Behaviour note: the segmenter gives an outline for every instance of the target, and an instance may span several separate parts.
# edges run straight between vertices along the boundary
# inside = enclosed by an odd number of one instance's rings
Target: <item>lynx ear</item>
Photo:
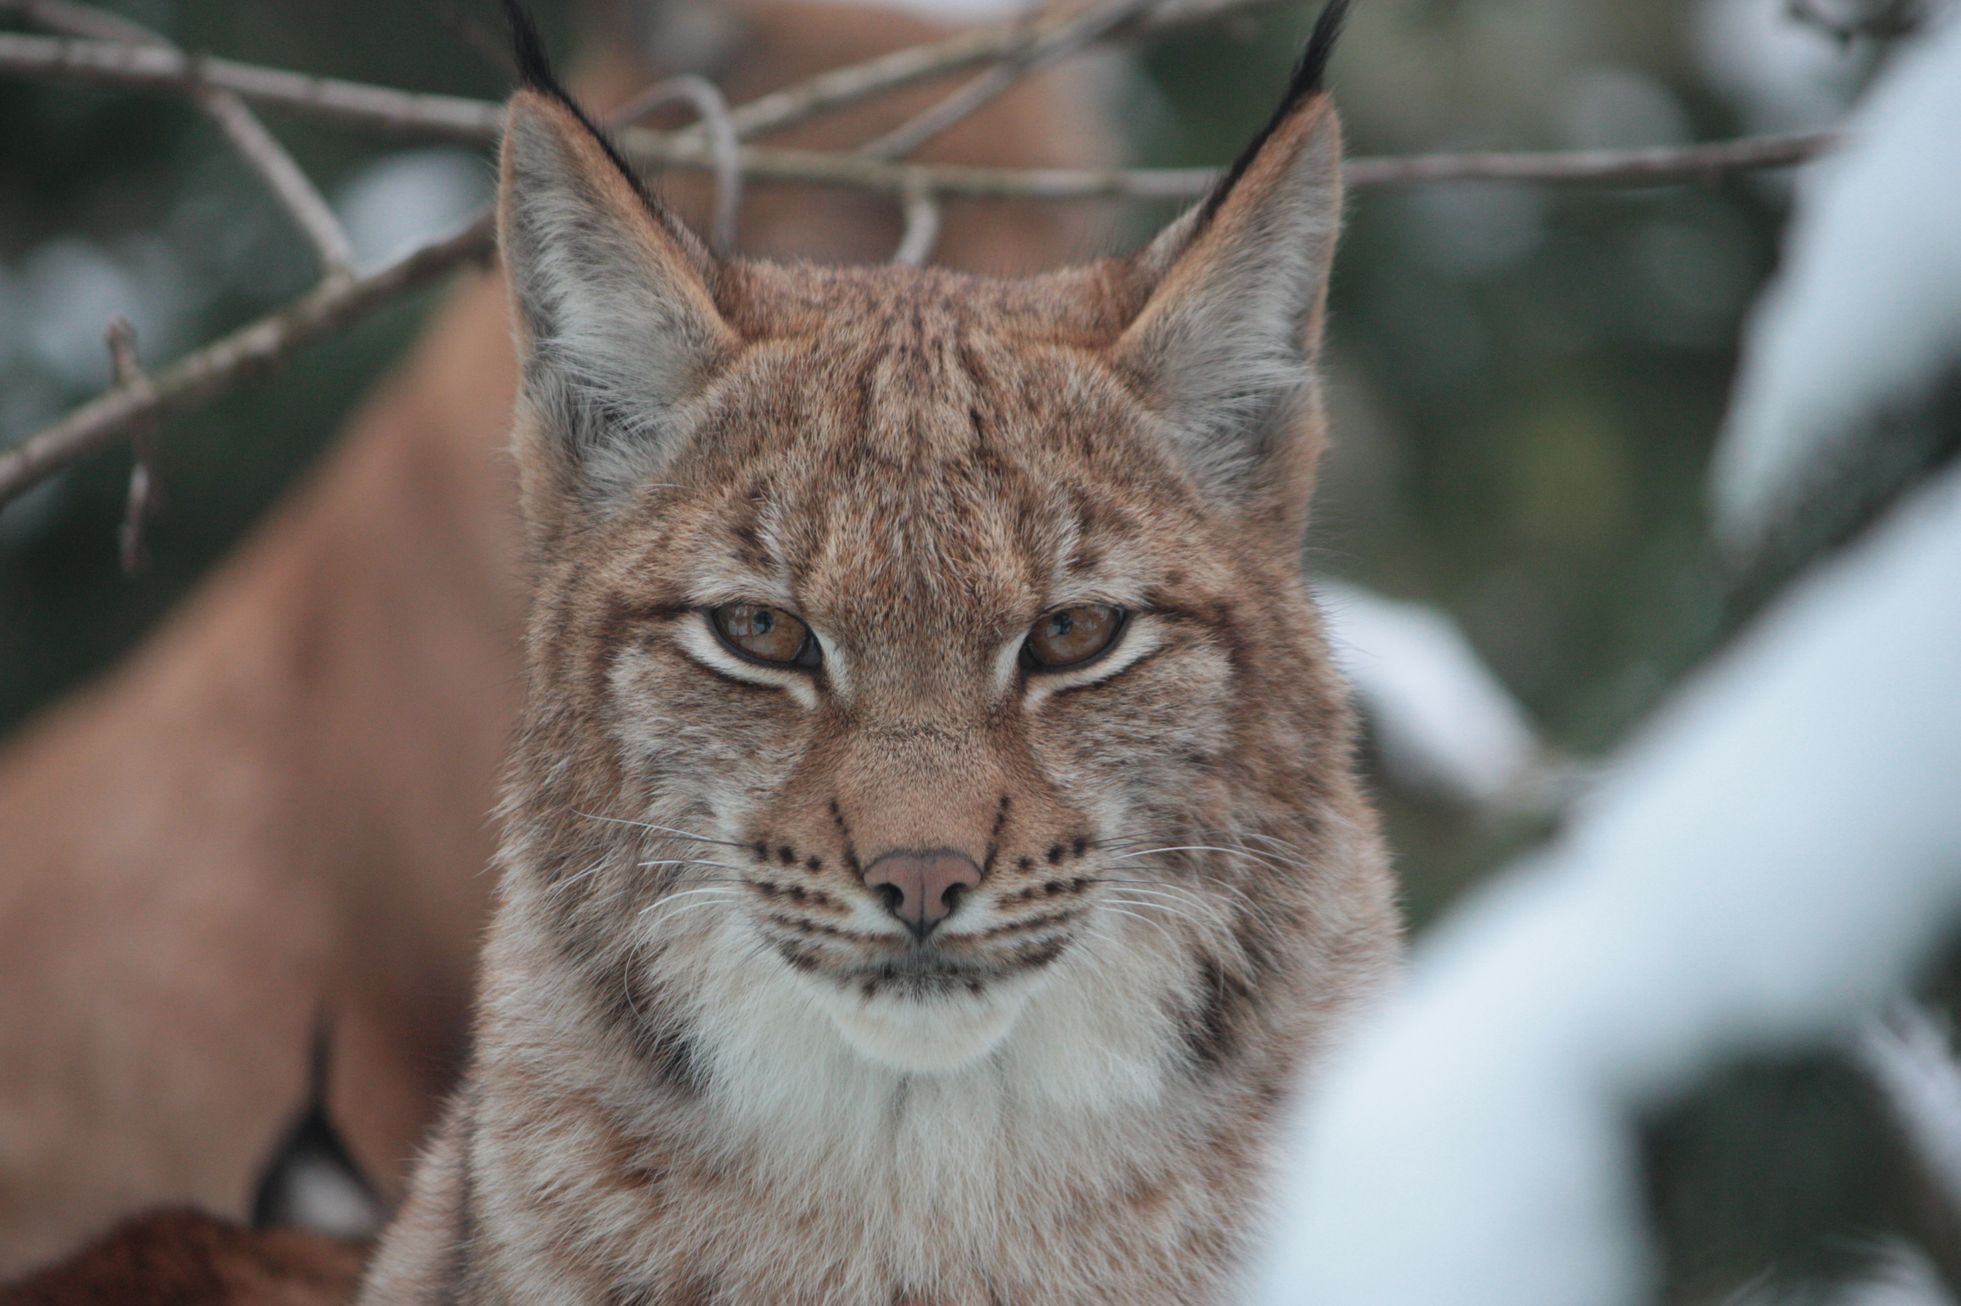
[[[1298,539],[1322,439],[1321,396],[1316,372],[1326,285],[1341,213],[1339,121],[1322,86],[1323,71],[1346,6],[1339,0],[1324,9],[1279,110],[1209,195],[1130,261],[1142,305],[1117,342],[1113,357],[1161,413],[1169,441],[1204,490],[1236,513]]]
[[[732,351],[736,342],[711,293],[719,269],[707,249],[651,198],[619,155],[552,78],[530,26],[515,12],[520,63],[528,85],[510,101],[502,155],[498,222],[522,370],[517,446],[525,509],[535,528],[550,532],[570,508],[600,515],[654,471],[684,433],[680,413],[687,399]]]

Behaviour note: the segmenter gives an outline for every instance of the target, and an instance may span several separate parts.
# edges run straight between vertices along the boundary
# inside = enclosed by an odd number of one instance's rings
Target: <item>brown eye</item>
[[[1089,662],[1113,646],[1127,619],[1126,610],[1108,605],[1090,604],[1058,609],[1044,615],[1036,621],[1024,644],[1023,655],[1029,666],[1042,669],[1061,669]]]
[[[708,613],[710,624],[726,645],[736,652],[754,661],[776,665],[814,667],[820,659],[818,646],[807,625],[799,618],[783,609],[750,603],[732,603],[713,608]]]

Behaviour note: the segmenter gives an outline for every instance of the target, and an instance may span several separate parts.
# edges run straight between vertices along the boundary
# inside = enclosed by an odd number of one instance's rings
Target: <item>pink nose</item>
[[[947,848],[922,852],[902,850],[882,855],[866,868],[863,881],[881,898],[888,910],[906,924],[916,938],[923,939],[954,910],[963,894],[980,884],[981,868],[967,855]]]

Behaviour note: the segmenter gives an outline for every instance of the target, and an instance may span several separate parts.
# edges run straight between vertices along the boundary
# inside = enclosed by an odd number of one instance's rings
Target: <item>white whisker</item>
[[[575,815],[591,820],[662,832],[700,842],[734,848],[744,848],[748,846],[737,842],[713,838],[682,829],[646,821],[600,815],[576,809],[569,809]]]
[[[1114,877],[1093,877],[1096,884],[1123,886],[1126,890],[1138,886],[1149,886],[1179,893],[1184,901],[1221,913],[1221,921],[1230,923],[1214,897],[1223,896],[1229,898],[1246,912],[1255,912],[1257,908],[1250,897],[1236,885],[1220,881],[1209,881],[1202,884],[1194,884],[1178,880],[1156,879],[1129,879]]]
[[[603,859],[586,869],[557,882],[545,889],[545,897],[551,897],[572,885],[596,873],[609,863]]]
[[[639,916],[643,917],[659,909],[671,907],[682,900],[700,896],[710,896],[732,898],[739,898],[743,896],[737,891],[720,885],[712,885],[686,889],[665,895],[639,912]]]

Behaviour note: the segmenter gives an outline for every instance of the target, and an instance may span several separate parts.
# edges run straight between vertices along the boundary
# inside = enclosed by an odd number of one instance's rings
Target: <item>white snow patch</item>
[[[1695,12],[1694,49],[1697,61],[1708,80],[1737,106],[1750,129],[1761,132],[1817,129],[1836,121],[1853,96],[1863,66],[1826,33],[1792,18],[1783,0],[1710,0]]]
[[[1905,51],[1852,118],[1853,145],[1803,176],[1784,269],[1753,314],[1730,415],[1715,457],[1712,486],[1720,529],[1731,548],[1747,554],[1805,490],[1856,467],[1863,452],[1856,438],[1870,432],[1872,414],[1912,403],[1940,369],[1961,366],[1961,103],[1961,22],[1952,22],[1918,47]]]
[[[1326,581],[1317,585],[1336,662],[1355,689],[1372,724],[1384,764],[1397,782],[1480,806],[1517,794],[1540,752],[1535,732],[1522,708],[1486,666],[1456,623],[1445,613],[1423,605],[1393,601],[1351,586]]]
[[[1883,1003],[1961,913],[1961,700],[1960,469],[1954,469],[1903,504],[1860,544],[1800,584],[1654,720],[1557,842],[1478,895],[1418,948],[1409,984],[1326,1070],[1306,1101],[1256,1302],[1266,1306],[1598,1306],[1636,1301],[1651,1284],[1629,1120],[1632,1109],[1682,1087],[1713,1057],[1828,1038]]]

